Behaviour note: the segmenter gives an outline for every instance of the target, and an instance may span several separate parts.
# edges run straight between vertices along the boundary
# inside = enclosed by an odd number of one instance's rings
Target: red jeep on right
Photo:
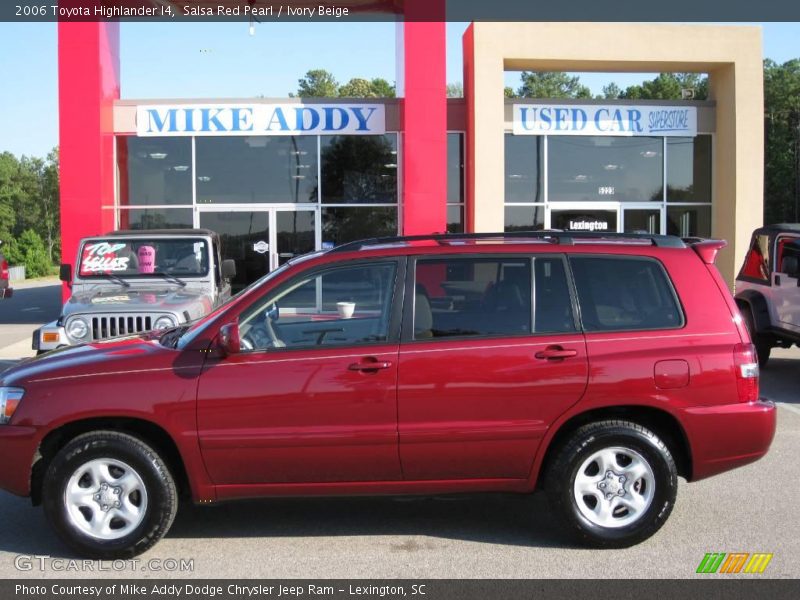
[[[800,344],[800,224],[778,224],[765,226],[755,230],[743,265],[736,279],[736,301],[757,351],[759,362],[762,367],[766,365],[773,347],[789,348],[794,344]]]

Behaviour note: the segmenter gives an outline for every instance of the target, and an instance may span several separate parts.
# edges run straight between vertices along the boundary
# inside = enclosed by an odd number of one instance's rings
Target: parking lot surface
[[[109,565],[95,564],[101,573],[78,570],[75,563],[30,559],[31,555],[70,559],[76,557],[56,539],[46,523],[41,508],[31,508],[29,501],[0,491],[0,574],[1,578],[34,577],[83,578],[87,577],[300,578],[646,578],[721,577],[694,573],[706,552],[766,552],[775,554],[764,574],[751,577],[796,577],[800,569],[800,522],[796,500],[800,494],[800,350],[775,351],[769,367],[761,375],[762,394],[779,402],[778,430],[769,455],[757,463],[692,485],[681,481],[676,507],[664,528],[649,540],[631,549],[598,551],[575,547],[558,530],[542,496],[477,495],[453,497],[387,498],[285,499],[240,502],[207,507],[183,506],[169,535],[137,562],[115,570]],[[23,334],[34,328],[0,308],[0,362],[0,370],[13,362]],[[30,294],[29,301],[37,297],[45,308],[40,322],[52,317],[47,297],[57,297],[57,285],[47,293]],[[181,560],[189,569],[180,571]]]

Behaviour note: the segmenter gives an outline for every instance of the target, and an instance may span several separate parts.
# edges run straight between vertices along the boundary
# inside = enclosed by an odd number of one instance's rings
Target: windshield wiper
[[[184,281],[172,275],[162,272],[158,272],[153,275],[159,276],[172,283],[179,284],[182,288],[188,284]]]
[[[99,275],[108,279],[126,288],[130,288],[130,283],[126,281],[118,276],[112,273],[99,273]]]

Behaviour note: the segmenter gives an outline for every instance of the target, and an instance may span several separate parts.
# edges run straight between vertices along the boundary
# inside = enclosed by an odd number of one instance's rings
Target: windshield
[[[110,274],[122,278],[158,277],[166,274],[181,277],[201,277],[207,275],[209,270],[209,252],[206,240],[198,238],[134,238],[116,239],[112,237],[107,239],[93,239],[85,243],[81,251],[78,273],[81,278],[107,278]]]

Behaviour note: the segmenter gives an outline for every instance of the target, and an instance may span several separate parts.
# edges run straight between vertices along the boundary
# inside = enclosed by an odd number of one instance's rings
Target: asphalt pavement
[[[61,283],[55,278],[35,281],[12,282],[14,293],[12,297],[0,300],[0,372],[19,359],[33,355],[31,344],[32,332],[43,324],[54,320],[59,316],[61,308]]]
[[[696,575],[697,567],[706,552],[767,552],[775,555],[763,575],[736,575],[740,577],[797,577],[800,572],[800,521],[796,502],[800,492],[800,350],[776,351],[770,366],[762,372],[762,394],[779,402],[778,430],[769,455],[757,463],[691,485],[681,480],[676,507],[664,528],[648,541],[629,549],[600,551],[576,547],[558,531],[544,497],[492,494],[452,497],[394,498],[279,499],[230,503],[206,507],[183,506],[170,533],[135,564],[115,565],[91,563],[103,572],[87,573],[85,564],[58,560],[77,558],[55,538],[45,521],[41,508],[31,508],[29,501],[0,491],[0,578],[172,577],[215,578],[542,578],[709,578],[721,575]],[[12,333],[0,309],[0,348],[21,331]],[[35,305],[25,301],[20,309]]]

